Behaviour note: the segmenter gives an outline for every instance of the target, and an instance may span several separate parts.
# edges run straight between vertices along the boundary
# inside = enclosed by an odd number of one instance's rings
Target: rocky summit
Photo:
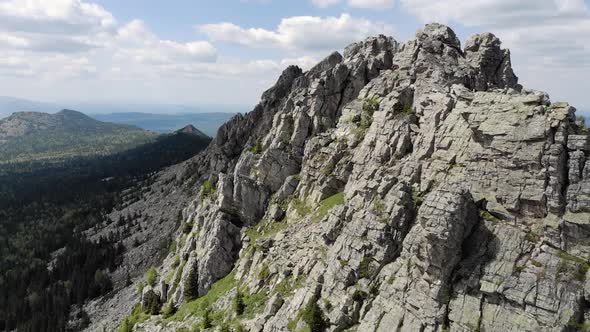
[[[186,183],[195,188],[192,200],[182,211],[182,221],[176,232],[176,245],[156,271],[157,277],[132,297],[133,311],[91,323],[89,330],[118,328],[136,331],[191,331],[195,330],[244,331],[576,331],[590,328],[590,141],[585,126],[575,118],[575,109],[566,103],[552,103],[546,93],[523,88],[512,70],[509,50],[502,49],[500,40],[490,32],[469,37],[463,48],[453,30],[441,24],[429,24],[417,32],[415,39],[402,43],[382,34],[348,46],[342,54],[335,52],[306,72],[295,66],[287,68],[250,113],[237,115],[222,127],[208,148],[188,162]]]

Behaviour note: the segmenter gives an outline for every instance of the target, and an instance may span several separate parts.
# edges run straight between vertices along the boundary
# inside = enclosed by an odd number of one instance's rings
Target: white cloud
[[[570,75],[555,75],[557,71],[568,72],[573,69],[583,76],[590,77],[590,10],[585,0],[473,0],[469,1],[453,0],[432,1],[428,0],[399,0],[405,10],[416,15],[423,22],[438,21],[444,23],[456,22],[473,29],[493,32],[503,41],[503,45],[511,50],[513,54],[512,58],[517,74],[526,85],[542,89],[549,88],[562,98],[572,99],[576,102],[588,104],[587,100],[582,102],[581,98],[590,87],[586,80],[581,80],[579,84],[570,84],[566,81],[553,82],[554,77],[574,77]]]
[[[521,0],[517,1],[509,0],[473,0],[469,1],[457,0],[443,0],[439,1],[427,0],[400,0],[405,9],[414,14],[424,22],[436,21],[447,22],[454,21],[470,26],[491,26],[502,28],[519,26],[523,27],[531,25],[548,25],[566,23],[573,20],[588,18],[588,8],[583,0]]]
[[[320,8],[324,8],[337,4],[341,2],[341,0],[310,0],[311,3],[316,6]]]
[[[347,0],[346,2],[349,7],[357,8],[370,9],[376,9],[374,10],[383,9],[388,9],[393,7],[395,3],[395,0]],[[341,0],[310,0],[311,3],[317,7],[324,8],[341,3]]]
[[[297,16],[282,19],[276,30],[269,30],[261,28],[246,28],[227,22],[198,26],[197,29],[213,40],[233,43],[255,48],[276,48],[311,51],[315,52],[332,50],[341,48],[352,42],[362,39],[368,36],[382,33],[387,34],[393,34],[393,28],[386,24],[376,23],[363,18],[355,18],[348,14],[343,14],[338,17]]]
[[[223,102],[239,102],[255,100],[276,78],[285,67],[294,63],[305,69],[312,67],[326,53],[368,36],[383,33],[393,33],[390,26],[345,14],[335,17],[323,17],[303,16],[284,18],[275,29],[246,28],[230,23],[213,24],[200,27],[211,39],[182,41],[161,38],[141,20],[118,22],[112,14],[99,5],[82,0],[0,0],[0,78],[2,93],[31,98],[96,98],[164,98],[177,101],[197,98],[218,100],[223,95]],[[243,55],[225,55],[212,44],[214,40],[225,41],[253,47],[267,47],[277,49],[269,59],[239,59]],[[261,4],[266,0],[247,0]],[[227,89],[235,91],[228,96]]]
[[[34,51],[66,53],[84,52],[97,46],[95,42],[116,29],[116,21],[112,15],[101,7],[95,4],[85,3],[78,0],[5,0],[0,2],[0,33],[5,37],[1,39],[6,47],[6,41],[12,41],[12,46],[21,49],[29,49]]]
[[[0,3],[0,29],[18,32],[29,32],[38,33],[42,31],[45,33],[76,34],[82,34],[92,31],[97,32],[112,29],[116,24],[114,17],[108,11],[96,4],[86,3],[79,0],[5,0]]]
[[[358,8],[375,9],[386,9],[391,8],[395,5],[395,0],[348,0],[348,5],[352,7]]]
[[[527,66],[543,64],[579,66],[590,61],[590,50],[587,45],[590,45],[590,10],[583,0],[523,0],[519,1],[505,0],[475,0],[468,2],[457,0],[432,1],[426,0],[400,0],[404,7],[425,22],[440,21],[444,23],[457,22],[469,27],[488,30],[493,32],[501,38],[505,46],[527,57]]]
[[[134,100],[177,103],[198,101],[214,103],[234,103],[255,102],[262,91],[266,89],[287,65],[296,64],[307,69],[317,62],[314,58],[291,52],[282,60],[279,52],[270,59],[259,59],[247,60],[225,56],[208,40],[177,41],[160,37],[140,19],[122,23],[117,21],[114,16],[101,6],[82,0],[0,0],[0,88],[3,94],[19,96],[27,98],[97,100]],[[346,16],[323,22],[336,25],[336,32],[358,34],[350,29],[350,23],[361,22]],[[292,24],[297,23],[287,20],[283,28],[295,44],[310,47]],[[277,43],[277,32],[271,32],[267,44]],[[248,0],[257,3],[267,3],[267,0]]]
[[[138,73],[151,71],[150,66],[165,66],[172,63],[201,62],[209,63],[217,60],[218,52],[208,41],[194,41],[182,43],[170,40],[163,40],[148,29],[142,21],[134,20],[124,25],[119,25],[111,14],[98,5],[77,0],[16,0],[0,1],[0,56],[9,59],[23,59],[15,68],[15,61],[0,61],[0,75],[35,76],[42,80],[57,80],[61,78],[86,77],[105,72],[117,72],[111,68],[125,69],[129,66],[136,68]]]
[[[217,58],[217,51],[208,41],[197,41],[182,43],[169,40],[162,40],[149,30],[141,20],[134,20],[119,29],[113,46],[118,49],[117,55],[121,58],[132,58],[139,62],[148,63],[163,64],[177,62],[214,62]]]
[[[293,58],[286,58],[280,61],[280,68],[285,68],[290,65],[296,65],[303,69],[303,70],[307,70],[311,68],[318,63],[321,59],[316,58],[311,56],[301,56],[303,57]]]

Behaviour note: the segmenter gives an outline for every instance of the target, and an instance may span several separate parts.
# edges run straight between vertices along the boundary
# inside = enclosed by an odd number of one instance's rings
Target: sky
[[[372,35],[387,34],[403,42],[415,37],[415,31],[431,21],[450,25],[464,43],[471,34],[490,31],[496,34],[511,51],[514,69],[524,87],[548,92],[553,101],[568,101],[581,110],[590,110],[590,101],[586,96],[590,91],[590,0],[280,0],[30,0],[0,0],[0,95],[52,102],[73,102],[205,105],[234,105],[251,107],[258,101],[262,92],[272,85],[286,65],[297,64],[305,70],[335,50],[342,51],[346,45]]]

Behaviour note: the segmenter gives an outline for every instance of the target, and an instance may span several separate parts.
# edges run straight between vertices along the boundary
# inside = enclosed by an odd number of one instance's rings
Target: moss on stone
[[[339,205],[344,205],[344,192],[339,192],[321,201],[318,207],[314,213],[314,220],[318,221],[323,219],[327,215],[330,210]]]

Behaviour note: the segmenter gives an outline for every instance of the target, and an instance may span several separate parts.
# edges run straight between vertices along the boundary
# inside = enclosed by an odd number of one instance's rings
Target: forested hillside
[[[125,241],[129,234],[129,229],[138,223],[132,215],[115,220],[108,216],[113,211],[120,211],[133,202],[142,198],[153,190],[153,184],[159,181],[157,170],[181,162],[201,151],[209,144],[211,138],[182,133],[158,137],[155,141],[124,152],[102,156],[84,156],[62,160],[39,160],[0,165],[0,330],[37,331],[50,331],[79,330],[87,321],[86,313],[76,309],[87,300],[109,293],[114,287],[109,274],[121,263],[121,255],[131,245]],[[86,234],[90,228],[113,223],[121,224],[121,231],[109,233],[90,240]],[[69,315],[78,325],[68,326]],[[28,137],[29,142],[40,139]]]
[[[132,126],[101,122],[93,119],[79,112],[68,110],[64,110],[55,114],[31,112],[18,112],[0,121],[0,164],[25,162],[42,160],[54,162],[81,156],[101,156],[123,151],[155,140],[158,134]]]

